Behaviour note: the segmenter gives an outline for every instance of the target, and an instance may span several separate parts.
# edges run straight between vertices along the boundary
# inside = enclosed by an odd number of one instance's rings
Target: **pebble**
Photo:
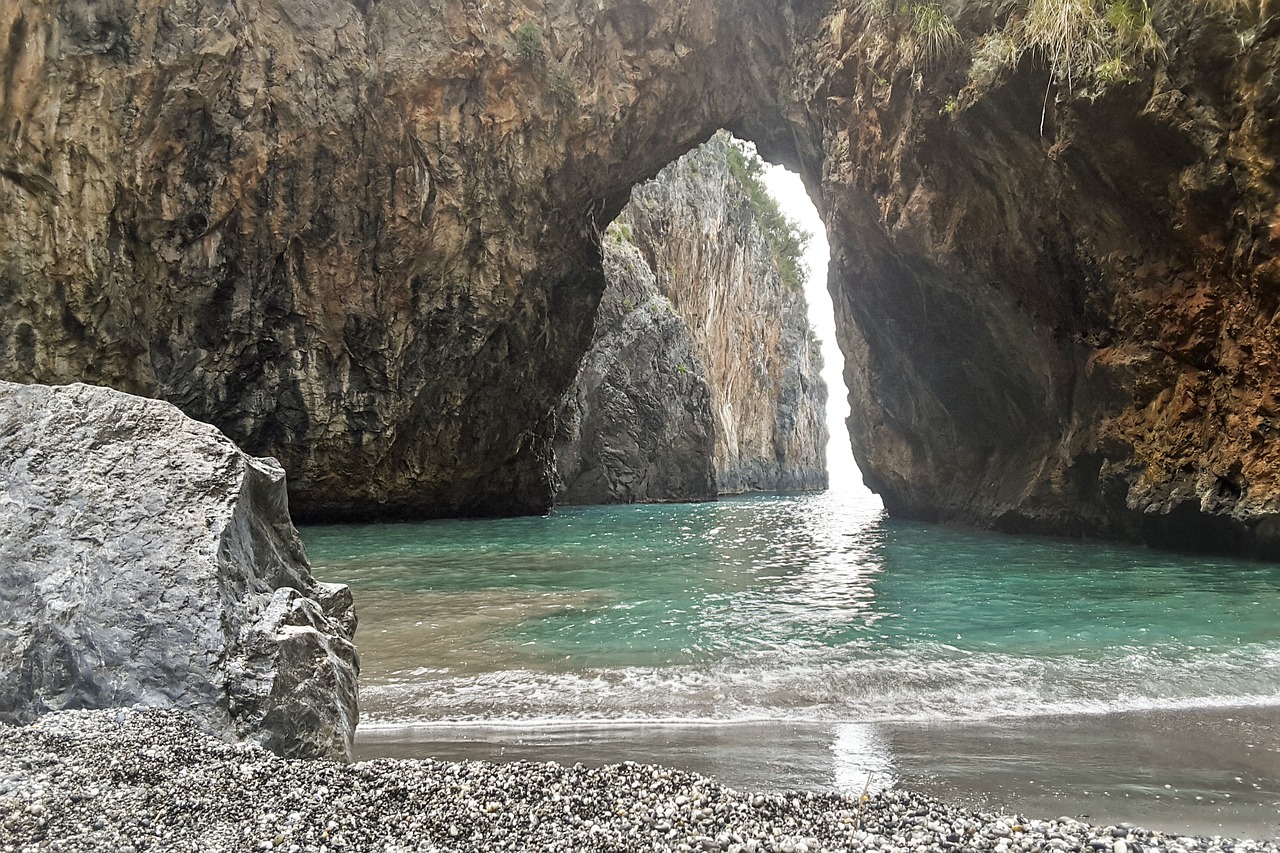
[[[631,762],[600,768],[521,762],[505,764],[380,759],[352,764],[281,759],[252,744],[228,744],[201,734],[185,714],[160,711],[79,711],[50,714],[29,727],[0,726],[0,853],[161,850],[284,850],[293,853],[432,853],[484,851],[685,851],[692,853],[1034,853],[1040,851],[1280,853],[1276,841],[1242,841],[1168,836],[1131,826],[1093,827],[1066,816],[1050,821],[975,812],[892,788],[859,803],[857,793],[741,794],[695,774]]]

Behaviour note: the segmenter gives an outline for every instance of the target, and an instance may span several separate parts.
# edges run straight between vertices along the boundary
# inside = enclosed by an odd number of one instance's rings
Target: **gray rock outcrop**
[[[559,503],[584,504],[710,500],[717,495],[713,457],[715,437],[710,394],[704,369],[694,353],[692,335],[669,301],[658,292],[652,270],[621,228],[613,227],[605,233],[603,257],[609,284],[599,308],[596,334],[561,409],[555,451],[560,483]]]
[[[22,723],[50,710],[139,706],[185,709],[213,734],[256,741],[285,756],[349,758],[354,737],[358,664],[352,640],[356,619],[348,587],[315,582],[289,517],[283,471],[274,460],[249,457],[213,427],[190,420],[171,405],[85,384],[57,387],[0,383],[0,716],[0,721]]]

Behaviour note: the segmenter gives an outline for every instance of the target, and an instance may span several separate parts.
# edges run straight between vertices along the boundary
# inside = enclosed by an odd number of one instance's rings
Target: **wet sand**
[[[738,790],[831,790],[860,792],[870,773],[874,790],[892,785],[926,794],[958,806],[1012,812],[1039,817],[1073,816],[1094,823],[1129,822],[1161,831],[1257,838],[1280,838],[1280,707],[1085,715],[969,723],[734,723],[511,726],[450,724],[412,727],[366,726],[358,734],[357,750],[361,758],[388,757],[548,761],[601,765],[627,760],[657,763],[706,775]]]

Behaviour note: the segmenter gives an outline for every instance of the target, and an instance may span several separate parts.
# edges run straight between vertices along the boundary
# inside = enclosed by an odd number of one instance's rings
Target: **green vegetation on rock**
[[[561,106],[570,106],[576,103],[577,97],[573,82],[573,78],[568,69],[561,65],[550,71],[548,78],[549,91]]]
[[[520,58],[527,61],[540,61],[545,59],[546,51],[540,30],[530,21],[525,21],[515,30],[513,35],[516,47],[516,51]]]
[[[955,16],[956,5],[943,2],[903,2],[899,0],[864,0],[861,7],[869,23],[861,37],[893,48],[883,54],[900,69],[911,71],[917,87],[922,84],[917,74],[920,65],[967,52],[969,63],[967,85],[954,97],[958,108],[965,108],[1026,58],[1049,71],[1050,84],[1093,97],[1107,87],[1136,81],[1141,70],[1164,57],[1164,40],[1157,25],[1180,16],[1208,14],[1225,17],[1247,27],[1266,11],[1257,0],[1200,0],[1175,3],[1171,0],[1026,0],[997,7],[995,17],[987,19],[985,32],[964,31],[960,18]],[[828,23],[833,40],[843,41],[846,25],[846,12],[839,12]]]
[[[608,225],[605,231],[606,237],[618,243],[626,243],[636,246],[637,242],[634,232],[630,225],[620,220],[616,219]]]
[[[766,188],[761,178],[764,166],[760,158],[733,139],[726,146],[729,172],[742,188],[758,225],[768,240],[776,261],[780,278],[788,287],[797,288],[803,286],[804,274],[801,259],[811,237],[799,224],[784,214]]]
[[[911,20],[911,30],[918,49],[928,59],[933,59],[948,52],[960,42],[959,33],[952,19],[942,7],[935,3],[913,3],[906,8]]]

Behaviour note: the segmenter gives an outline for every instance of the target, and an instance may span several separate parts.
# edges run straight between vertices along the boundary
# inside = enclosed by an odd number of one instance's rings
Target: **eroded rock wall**
[[[607,231],[601,245],[608,285],[598,312],[596,336],[562,409],[555,452],[562,481],[560,500],[569,503],[589,503],[713,499],[717,494],[826,488],[825,384],[820,377],[822,352],[809,326],[806,303],[794,263],[788,278],[744,181],[755,180],[754,191],[764,191],[758,179],[734,173],[729,163],[732,150],[740,169],[758,161],[721,132],[633,191],[631,201]]]
[[[629,238],[631,233],[616,225],[608,230],[601,246],[608,285],[598,308],[595,336],[560,409],[554,451],[560,479],[557,503],[588,504],[710,500],[716,496],[715,433],[707,375],[698,357],[690,329],[658,289],[652,269]]]
[[[0,722],[23,723],[51,710],[144,706],[185,710],[215,735],[255,740],[284,756],[350,758],[357,718],[357,657],[352,641],[357,621],[347,586],[315,582],[288,513],[283,471],[273,460],[248,457],[211,426],[191,421],[169,404],[90,386],[23,386],[0,382],[0,677]]]
[[[834,254],[832,285],[853,410],[851,436],[860,465],[893,513],[1012,529],[1106,536],[1278,556],[1276,357],[1280,24],[1269,3],[1207,1],[1152,4],[1162,44],[1103,87],[1050,81],[1051,58],[1031,52],[970,90],[978,57],[995,55],[1024,5],[958,0],[943,8],[957,29],[928,44],[916,6],[834,0],[505,4],[400,0],[364,5],[328,0],[32,2],[0,6],[0,365],[11,380],[93,380],[169,400],[289,469],[294,504],[305,516],[533,511],[549,505],[551,417],[588,342],[602,284],[596,236],[638,182],[724,126],[800,170],[825,217]]]
[[[551,505],[553,415],[589,342],[602,283],[596,235],[624,204],[630,189],[765,96],[785,69],[789,10],[758,0],[723,3],[460,3],[437,0],[225,2],[129,0],[98,4],[38,0],[0,5],[0,376],[16,381],[90,381],[172,401],[192,416],[215,425],[252,453],[277,457],[288,471],[292,505],[299,518],[535,512]]]
[[[1050,59],[1033,53],[973,90],[977,44],[1016,27],[1017,9],[969,1],[953,5],[961,46],[931,58],[913,49],[911,24],[879,18],[867,7],[844,3],[831,10],[801,65],[809,70],[799,89],[822,117],[823,200],[833,245],[833,289],[852,405],[851,433],[858,462],[892,513],[1009,529],[1124,538],[1164,545],[1280,557],[1274,394],[1280,384],[1275,349],[1280,291],[1280,181],[1276,181],[1280,134],[1273,133],[1280,96],[1280,20],[1258,4],[1155,4],[1154,24],[1163,48],[1134,62],[1127,81],[1050,81]]]
[[[744,181],[754,179],[731,169],[730,156],[735,144],[726,133],[720,133],[667,168],[658,177],[636,188],[618,220],[619,231],[638,248],[655,274],[657,288],[690,330],[694,350],[706,373],[714,431],[714,469],[718,494],[819,489],[827,486],[825,449],[828,436],[825,420],[826,388],[821,378],[821,350],[809,324],[802,282],[794,273],[788,278]],[[739,152],[736,162],[749,164],[755,155]]]

